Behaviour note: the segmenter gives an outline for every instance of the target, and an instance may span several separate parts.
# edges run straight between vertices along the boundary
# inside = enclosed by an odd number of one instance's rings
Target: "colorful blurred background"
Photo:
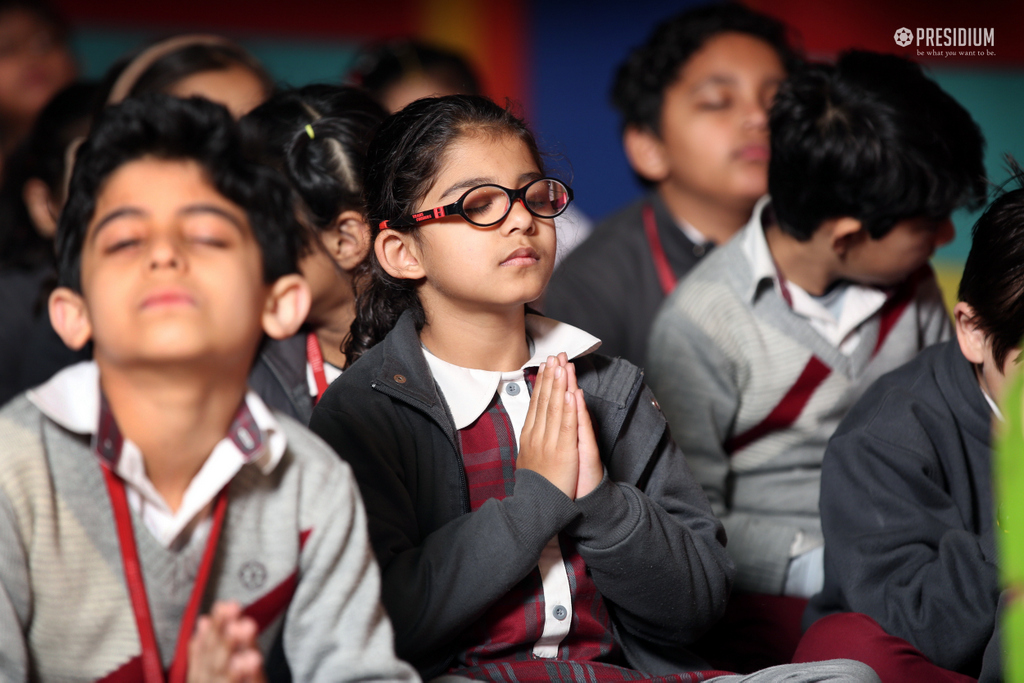
[[[509,98],[526,114],[557,168],[571,179],[580,208],[596,222],[641,193],[620,149],[618,120],[607,100],[613,71],[632,46],[642,42],[658,20],[699,2],[655,0],[342,0],[176,0],[172,2],[140,2],[136,0],[57,0],[74,29],[73,44],[85,76],[97,77],[120,55],[152,39],[186,31],[211,31],[234,38],[252,51],[281,83],[340,82],[354,64],[361,46],[387,38],[414,37],[463,52],[480,72],[486,93],[500,101]],[[1016,35],[1024,24],[1024,1],[905,0],[899,3],[857,0],[747,0],[748,5],[786,21],[809,57],[826,59],[847,48],[858,47],[908,56],[922,64],[930,74],[971,112],[987,139],[986,162],[990,179],[997,185],[1006,180],[1005,153],[1024,161],[1024,39]],[[995,45],[975,55],[936,56],[927,54],[932,47],[896,44],[894,34],[903,26],[916,33],[917,28],[994,28]],[[954,298],[960,270],[970,245],[970,229],[977,215],[962,211],[954,217],[958,238],[936,255],[935,264],[948,299]]]

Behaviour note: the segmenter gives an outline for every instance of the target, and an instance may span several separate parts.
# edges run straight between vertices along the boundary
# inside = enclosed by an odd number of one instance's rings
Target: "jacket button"
[[[393,378],[396,383],[402,384],[406,383],[407,380],[405,376],[400,374],[397,374],[393,376]]]
[[[567,616],[567,610],[564,606],[560,605],[556,605],[552,610],[552,614],[556,620],[563,621]]]

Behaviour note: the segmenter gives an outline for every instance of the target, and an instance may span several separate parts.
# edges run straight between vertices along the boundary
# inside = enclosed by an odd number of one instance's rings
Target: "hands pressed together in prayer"
[[[592,492],[603,479],[604,470],[583,392],[577,385],[575,367],[564,352],[555,357],[551,356],[539,368],[527,415],[521,435],[517,467],[537,472],[574,500]]]

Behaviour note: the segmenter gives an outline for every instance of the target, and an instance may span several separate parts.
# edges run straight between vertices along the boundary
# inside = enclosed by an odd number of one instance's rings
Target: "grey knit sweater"
[[[950,338],[951,328],[934,275],[927,267],[892,292],[886,306],[859,326],[861,341],[850,355],[844,355],[815,330],[806,318],[794,312],[768,278],[757,283],[743,243],[748,231],[762,229],[760,220],[753,220],[743,231],[700,263],[666,301],[653,326],[647,379],[696,478],[700,481],[728,533],[728,549],[737,567],[736,589],[779,595],[783,591],[790,552],[799,533],[820,544],[821,531],[818,507],[821,462],[828,439],[849,408],[878,377],[910,360],[923,347]]]
[[[244,607],[259,606],[260,645],[266,657],[283,629],[283,651],[296,681],[417,680],[414,670],[394,656],[391,627],[379,601],[379,573],[369,548],[364,510],[350,471],[324,443],[289,418],[277,415],[289,444],[280,464],[267,476],[254,465],[245,465],[229,486],[228,512],[203,604],[204,613],[215,600],[236,600]],[[93,681],[138,666],[140,643],[126,585],[114,519],[99,462],[86,437],[68,432],[46,417],[22,395],[0,410],[0,681]],[[165,666],[172,660],[179,625],[202,553],[197,541],[175,551],[162,547],[133,512],[134,531],[157,639]]]

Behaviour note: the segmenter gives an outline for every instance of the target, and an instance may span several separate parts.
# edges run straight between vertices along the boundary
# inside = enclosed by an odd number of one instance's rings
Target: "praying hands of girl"
[[[604,471],[590,418],[582,391],[577,384],[574,364],[569,362],[565,352],[550,358],[540,366],[526,419],[521,434],[517,468],[530,469],[540,474],[574,500],[590,493],[602,480]]]

